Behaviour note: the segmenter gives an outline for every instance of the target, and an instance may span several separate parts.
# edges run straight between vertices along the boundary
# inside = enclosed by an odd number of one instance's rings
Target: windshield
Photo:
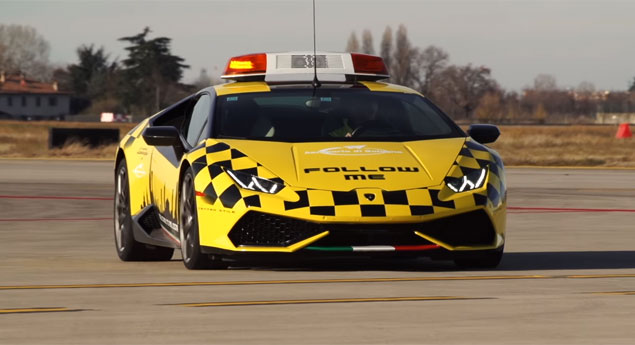
[[[213,137],[294,142],[323,141],[403,141],[457,137],[466,135],[446,116],[426,99],[418,95],[388,92],[373,92],[367,89],[357,88],[321,88],[314,91],[312,87],[299,89],[274,89],[270,92],[235,94],[218,97],[215,108]]]

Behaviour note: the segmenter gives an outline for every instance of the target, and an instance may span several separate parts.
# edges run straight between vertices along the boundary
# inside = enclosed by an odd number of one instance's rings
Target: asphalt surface
[[[509,210],[506,253],[499,269],[462,271],[447,262],[420,260],[328,260],[324,262],[249,263],[221,271],[187,271],[179,260],[178,252],[170,263],[123,263],[116,257],[112,232],[112,162],[0,160],[0,344],[47,343],[81,344],[122,343],[166,344],[170,343],[341,344],[427,343],[524,344],[546,343],[561,344],[635,343],[635,188],[635,170],[508,169]]]

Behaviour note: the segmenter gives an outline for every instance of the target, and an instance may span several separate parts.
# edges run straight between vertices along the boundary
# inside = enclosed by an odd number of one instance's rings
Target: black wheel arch
[[[191,168],[191,165],[187,159],[184,159],[179,170],[178,187],[179,185],[179,197],[180,195],[180,187],[183,181],[183,178],[187,170]]]
[[[118,149],[116,154],[114,170],[115,168],[115,172],[116,170],[122,160],[125,159],[125,155],[123,149],[119,148]]]
[[[191,165],[187,159],[184,159],[181,164],[180,168],[179,169],[179,175],[177,189],[177,200],[180,204],[181,192],[181,188],[183,181],[184,176],[187,171],[191,168]],[[177,214],[177,219],[179,219],[180,215],[180,206],[176,208]]]

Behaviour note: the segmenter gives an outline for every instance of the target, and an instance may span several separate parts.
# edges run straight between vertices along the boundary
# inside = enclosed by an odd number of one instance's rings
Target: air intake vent
[[[455,216],[418,224],[416,230],[433,238],[448,244],[454,247],[459,246],[483,246],[492,245],[495,240],[495,231],[487,214],[482,210],[478,210]]]
[[[247,212],[236,224],[230,232],[228,236],[235,246],[274,246],[285,247],[316,235],[324,231],[319,224],[299,220],[285,217],[256,212]]]

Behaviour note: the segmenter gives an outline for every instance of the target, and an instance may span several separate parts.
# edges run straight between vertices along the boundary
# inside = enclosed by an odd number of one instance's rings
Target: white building
[[[0,118],[27,119],[62,119],[69,114],[70,108],[70,93],[58,91],[57,82],[51,83],[43,83],[28,79],[23,76],[15,75],[5,75],[5,73],[0,73]]]
[[[596,124],[619,124],[624,123],[635,124],[635,113],[596,113]]]

